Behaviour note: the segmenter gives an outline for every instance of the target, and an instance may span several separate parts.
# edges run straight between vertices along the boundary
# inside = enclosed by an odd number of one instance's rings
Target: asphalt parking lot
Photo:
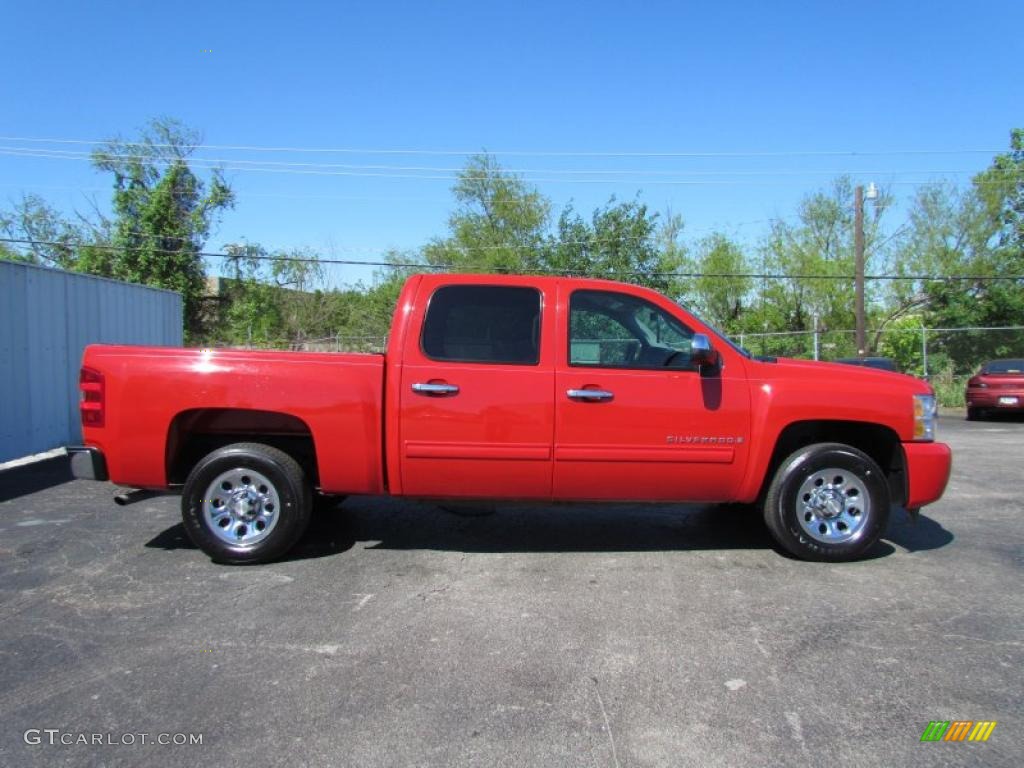
[[[777,553],[756,516],[703,506],[513,507],[480,517],[381,498],[352,498],[319,518],[293,558],[268,567],[217,567],[185,540],[176,497],[160,497],[122,508],[112,504],[112,485],[70,480],[63,460],[0,473],[0,736],[0,765],[363,766],[431,765],[534,766],[1020,765],[1024,747],[1024,632],[1023,419],[973,423],[949,414],[940,421],[940,436],[955,448],[955,470],[947,495],[914,524],[900,511],[871,560],[845,565],[805,564]],[[988,743],[920,743],[930,720],[996,720]],[[141,737],[202,733],[202,745],[141,744]],[[132,744],[59,744],[83,735]],[[38,745],[25,743],[28,729],[40,730]]]

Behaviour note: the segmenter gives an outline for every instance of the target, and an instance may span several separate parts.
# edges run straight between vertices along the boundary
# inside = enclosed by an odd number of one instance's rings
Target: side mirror
[[[691,343],[691,362],[701,366],[709,366],[714,367],[719,364],[719,352],[713,348],[708,335],[698,333],[693,335]]]

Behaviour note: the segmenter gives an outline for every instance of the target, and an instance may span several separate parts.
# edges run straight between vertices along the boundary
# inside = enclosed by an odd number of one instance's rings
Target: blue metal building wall
[[[182,300],[179,293],[101,278],[0,260],[0,462],[81,441],[78,407],[78,373],[84,346],[93,343],[112,343],[181,346],[183,338]]]

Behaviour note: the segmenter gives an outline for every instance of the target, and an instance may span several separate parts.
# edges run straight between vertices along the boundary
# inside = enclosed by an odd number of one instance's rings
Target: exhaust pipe
[[[114,497],[114,502],[120,506],[125,506],[159,496],[166,495],[161,491],[146,490],[140,489],[135,489],[119,494]]]

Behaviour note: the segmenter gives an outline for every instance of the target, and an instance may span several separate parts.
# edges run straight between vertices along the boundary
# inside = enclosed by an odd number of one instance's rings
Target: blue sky
[[[84,152],[88,146],[10,140],[131,138],[151,116],[172,115],[201,131],[207,145],[293,148],[523,152],[498,157],[506,167],[525,170],[558,209],[570,201],[585,214],[610,197],[639,197],[655,210],[681,213],[693,238],[718,228],[753,243],[770,217],[791,215],[799,199],[842,171],[892,188],[902,202],[891,218],[898,222],[916,183],[936,179],[964,182],[1007,145],[1010,128],[1024,126],[1019,30],[1024,28],[1024,5],[1019,2],[693,3],[418,2],[398,3],[49,3],[7,4],[0,35],[0,146]],[[244,238],[273,247],[309,246],[333,257],[374,259],[388,247],[413,248],[443,231],[452,204],[449,178],[466,158],[456,155],[246,151],[209,148],[197,155],[226,161],[238,200],[207,245],[210,250]],[[38,193],[64,210],[89,210],[91,198],[106,205],[110,181],[80,160],[14,156],[0,149],[0,198],[5,206],[25,192]],[[316,174],[250,172],[236,169],[254,161],[309,164],[274,168],[316,170]],[[563,156],[550,153],[725,153],[708,157]],[[333,274],[339,282],[368,277],[367,269],[343,268]],[[366,166],[430,167],[439,171],[384,171]],[[794,155],[790,152],[860,152],[857,156]]]

